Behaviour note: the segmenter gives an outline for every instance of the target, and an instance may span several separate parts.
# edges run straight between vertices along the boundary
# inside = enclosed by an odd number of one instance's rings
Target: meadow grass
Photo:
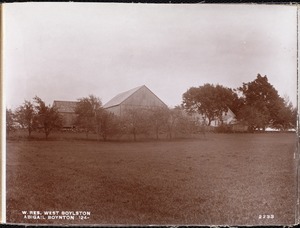
[[[297,139],[294,133],[263,133],[261,134],[207,134],[205,137],[167,141],[121,142],[103,142],[79,140],[57,140],[29,140],[19,139],[7,140],[7,222],[11,223],[100,224],[124,224],[128,225],[139,224],[162,224],[243,225],[269,225],[280,224],[287,225],[295,223],[296,184],[296,162],[294,158]],[[73,210],[90,211],[92,215],[89,220],[80,221],[60,220],[24,220],[21,210]],[[259,219],[259,215],[274,215],[274,219]]]

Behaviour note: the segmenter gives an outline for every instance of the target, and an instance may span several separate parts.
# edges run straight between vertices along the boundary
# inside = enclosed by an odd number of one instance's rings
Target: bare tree
[[[100,129],[100,134],[102,137],[105,142],[109,136],[112,136],[120,132],[120,123],[119,118],[112,113],[109,112],[105,110],[104,109],[101,115],[101,118],[99,119],[101,128]]]
[[[140,134],[148,134],[150,129],[149,114],[149,110],[140,108],[133,108],[131,109],[127,109],[124,113],[123,117],[122,118],[123,128],[125,132],[133,135],[133,138],[135,142],[137,139],[137,135]]]
[[[169,139],[172,139],[176,130],[176,126],[178,123],[179,119],[182,115],[182,112],[180,108],[176,107],[176,108],[168,110],[168,118],[166,123],[167,125],[167,130]]]
[[[157,141],[159,138],[159,136],[160,132],[165,131],[167,128],[167,123],[169,115],[169,109],[165,107],[156,107],[154,108],[149,110],[149,120],[151,124],[151,127],[155,134]]]

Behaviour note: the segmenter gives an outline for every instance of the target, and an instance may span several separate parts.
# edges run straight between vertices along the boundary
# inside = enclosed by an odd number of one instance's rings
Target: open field
[[[293,224],[295,220],[296,182],[296,162],[294,158],[297,139],[294,133],[267,133],[263,134],[207,134],[205,138],[168,141],[136,142],[107,142],[68,140],[35,141],[7,140],[7,222],[29,223],[128,224],[234,224]],[[70,211],[90,211],[91,215],[89,220],[25,220],[22,215],[23,210],[43,211],[47,210]],[[274,215],[274,219],[259,219],[259,215]]]

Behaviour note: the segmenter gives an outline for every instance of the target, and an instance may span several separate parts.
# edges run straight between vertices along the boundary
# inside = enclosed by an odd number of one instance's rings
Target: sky
[[[257,74],[267,75],[269,81],[278,91],[280,96],[288,96],[296,106],[297,86],[297,6],[235,5],[172,4],[98,3],[61,3],[17,3],[4,5],[3,69],[6,106],[13,109],[37,95],[48,104],[52,104],[54,100],[66,100],[73,101],[91,94],[101,98],[103,105],[117,94],[144,84],[171,108],[182,103],[182,95],[191,87],[197,87],[207,83],[218,84],[235,89],[245,83],[255,80]]]

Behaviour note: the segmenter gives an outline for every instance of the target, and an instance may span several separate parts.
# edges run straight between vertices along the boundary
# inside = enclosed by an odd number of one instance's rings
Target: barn
[[[77,116],[77,114],[75,114],[75,109],[78,102],[74,101],[59,101],[55,100],[53,103],[53,107],[55,107],[63,118],[63,128],[65,129],[69,129],[74,128],[74,124]]]
[[[137,87],[119,94],[114,97],[103,106],[106,110],[118,116],[122,116],[126,111],[127,110],[139,108],[148,108],[163,107],[167,108],[167,105],[158,97],[147,87],[144,85]]]

